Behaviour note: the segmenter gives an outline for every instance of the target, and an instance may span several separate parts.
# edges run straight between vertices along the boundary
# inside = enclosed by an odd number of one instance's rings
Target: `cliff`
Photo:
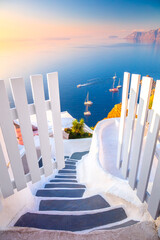
[[[147,43],[155,43],[160,44],[160,28],[156,30],[152,30],[145,32],[138,32],[136,31],[127,36],[126,39],[134,42]]]

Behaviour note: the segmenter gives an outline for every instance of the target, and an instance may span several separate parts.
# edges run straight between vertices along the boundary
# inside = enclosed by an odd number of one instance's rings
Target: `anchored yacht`
[[[115,82],[115,78],[113,81],[113,85],[111,89],[108,90],[111,92],[118,92],[119,91],[117,87],[116,89],[114,86]]]
[[[88,91],[87,96],[85,100],[84,104],[86,107],[86,109],[84,113],[85,116],[90,116],[91,114],[91,113],[88,109],[88,107],[92,105],[93,103],[93,102],[89,100],[89,93]]]
[[[119,83],[118,81],[117,89],[122,88],[122,85],[120,85],[120,77],[119,79]]]
[[[88,91],[87,96],[85,100],[84,105],[86,105],[90,106],[94,103],[93,102],[89,100],[89,93]]]

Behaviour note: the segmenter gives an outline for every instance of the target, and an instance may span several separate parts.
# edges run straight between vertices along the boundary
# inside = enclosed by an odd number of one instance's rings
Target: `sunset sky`
[[[81,1],[73,0],[26,0],[28,1],[20,0],[0,0],[0,41],[11,41],[29,41],[37,39],[40,40],[69,40],[78,38],[81,39],[86,38],[105,39],[114,36],[121,38],[125,37],[128,34],[135,30],[145,30],[156,29],[160,27],[160,1],[138,0],[131,1],[127,0],[79,0]]]
[[[149,74],[156,79],[158,78],[160,61],[160,49],[159,45],[147,46],[141,46],[127,42],[125,37],[134,31],[146,31],[160,28],[160,0],[0,0],[0,61],[1,65],[0,76],[5,82],[8,93],[10,97],[10,103],[13,104],[10,87],[9,78],[14,77],[23,77],[26,84],[29,102],[32,102],[32,97],[29,76],[35,74],[43,74],[45,83],[46,83],[46,73],[56,71],[58,71],[61,91],[63,109],[71,111],[74,117],[81,118],[84,112],[83,105],[86,96],[85,87],[78,91],[76,86],[90,79],[96,78],[100,79],[100,84],[90,88],[91,90],[90,96],[96,96],[95,104],[94,124],[107,115],[100,117],[101,112],[106,114],[111,107],[111,102],[114,104],[120,102],[120,94],[117,98],[107,100],[108,89],[112,86],[112,77],[116,73],[122,79],[124,71],[145,75]],[[101,88],[101,80],[108,84]],[[73,99],[78,102],[73,104]],[[81,109],[81,113],[79,115],[79,109]],[[109,76],[110,80],[107,80]]]

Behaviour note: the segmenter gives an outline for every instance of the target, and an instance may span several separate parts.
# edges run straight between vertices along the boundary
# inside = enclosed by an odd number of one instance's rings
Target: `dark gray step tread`
[[[74,183],[72,182],[77,183],[77,180],[73,180],[63,179],[54,179],[49,181],[52,183],[53,182],[61,182],[66,183],[64,182],[68,183],[66,182]]]
[[[61,189],[49,190],[47,189],[45,190],[41,189],[43,190],[38,190],[36,194],[37,197],[63,197],[78,198],[83,196],[85,189]]]
[[[77,164],[79,160],[73,159],[66,159],[66,161],[70,161],[76,164],[76,162]]]
[[[122,224],[117,225],[112,227],[99,229],[100,230],[111,230],[121,228],[130,226],[138,223],[139,221],[130,220]]]
[[[72,169],[75,170],[76,168],[76,166],[68,165],[64,165],[66,166],[62,169],[65,170],[65,169],[72,170]]]
[[[72,165],[76,165],[76,162],[72,161],[67,161],[69,160],[65,161],[66,166],[68,164]]]
[[[42,229],[53,230],[59,230],[70,231],[74,232],[77,231],[82,231],[87,229],[91,229],[97,227],[109,224],[120,221],[126,218],[127,218],[126,214],[123,208],[116,208],[118,209],[114,209],[102,212],[92,214],[76,215],[55,215],[43,214],[31,213],[27,213],[20,217],[20,219],[16,222],[15,226],[24,227],[30,227]]]
[[[62,183],[58,184],[54,183],[48,183],[50,184],[46,184],[45,187],[46,188],[86,188],[86,186],[81,184],[77,184],[67,183]]]
[[[55,178],[63,178],[72,179],[76,179],[76,176],[72,175],[56,175]]]
[[[53,210],[58,211],[82,211],[98,209],[109,207],[111,207],[110,206],[107,201],[100,196],[101,195],[96,195],[91,197],[83,199],[67,200],[41,200],[39,208],[40,211],[49,211]]]
[[[89,151],[85,151],[83,152],[76,152],[71,155],[70,159],[74,159],[81,160],[83,156],[89,153]]]
[[[63,173],[76,174],[77,172],[73,170],[74,171],[66,170],[59,170],[58,173]]]

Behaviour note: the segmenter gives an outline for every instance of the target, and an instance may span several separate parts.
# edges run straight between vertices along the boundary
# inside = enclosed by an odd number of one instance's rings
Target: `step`
[[[79,160],[73,159],[69,159],[71,158],[65,160],[67,161],[64,162],[69,161],[75,163],[75,164],[78,163]]]
[[[73,170],[74,171],[66,170],[59,170],[58,173],[65,173],[69,174],[67,173],[72,174],[76,174],[77,172]]]
[[[56,183],[58,184],[54,183],[49,183],[45,185],[45,188],[84,188],[82,189],[86,188],[86,186],[81,184],[77,184],[67,183]]]
[[[43,167],[42,157],[41,156],[38,162],[39,166],[39,168]]]
[[[73,180],[63,179],[54,179],[49,181],[52,183],[53,182],[62,182],[60,183],[64,182],[62,183],[68,182],[73,183],[77,183],[77,180]]]
[[[140,221],[128,220],[127,221],[121,224],[118,224],[118,225],[106,228],[103,228],[103,227],[98,230],[111,230],[121,228],[127,227],[138,223]]]
[[[59,197],[68,198],[66,197],[73,198],[78,198],[83,196],[85,189],[58,189],[52,190],[44,189],[40,189],[42,190],[38,190],[36,194],[37,197]]]
[[[86,151],[82,152],[76,152],[71,155],[70,159],[82,160],[80,159],[85,155],[89,153],[89,151]]]
[[[101,226],[105,226],[109,224],[115,223],[127,218],[126,214],[123,208],[116,208],[114,209],[109,210],[102,212],[92,213],[80,215],[62,215],[54,214],[56,215],[49,214],[29,213],[29,212],[21,216],[19,220],[16,222],[15,226],[22,227],[29,227],[42,229],[53,230],[59,230],[76,232],[77,231],[82,231],[90,229],[93,230],[93,229]]]
[[[72,179],[76,179],[76,176],[72,175],[56,175],[55,178],[61,178]]]
[[[58,211],[82,211],[98,209],[109,207],[111,207],[110,206],[107,201],[100,196],[100,195],[96,195],[94,196],[82,199],[68,200],[41,200],[39,208],[40,211],[49,211],[53,210]]]
[[[62,169],[67,170],[75,170],[76,168],[76,166],[68,165],[66,164],[64,168]]]
[[[69,160],[65,161],[65,164],[69,165],[67,164],[72,165],[76,165],[76,162],[74,161],[67,161]]]

